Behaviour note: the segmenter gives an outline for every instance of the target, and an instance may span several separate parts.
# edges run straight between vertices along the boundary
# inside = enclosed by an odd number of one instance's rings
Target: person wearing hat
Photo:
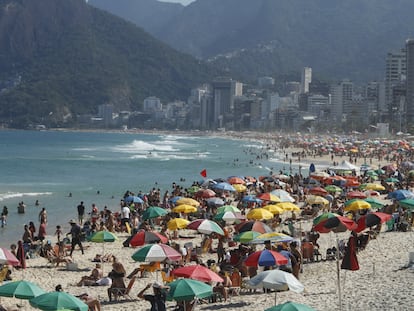
[[[84,252],[84,250],[81,241],[81,228],[74,220],[70,220],[69,223],[71,225],[71,229],[69,233],[66,235],[71,235],[72,238],[71,243],[71,247],[70,256],[72,256],[73,251],[76,245],[79,245],[80,248],[83,256]]]
[[[139,292],[137,296],[140,298],[150,302],[151,304],[151,311],[166,311],[166,294],[165,289],[169,288],[162,285],[162,284],[158,282],[154,282],[149,284],[143,289]],[[144,295],[145,291],[150,288],[151,286],[153,289],[153,295],[149,294]]]

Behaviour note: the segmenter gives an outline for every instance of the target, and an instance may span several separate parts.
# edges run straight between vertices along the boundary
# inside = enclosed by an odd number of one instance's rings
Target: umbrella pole
[[[340,275],[340,270],[339,253],[340,255],[339,248],[339,240],[337,236],[336,235],[337,245],[336,263],[337,265],[337,284],[338,290],[339,306],[339,310],[342,311],[342,297],[341,292]]]
[[[277,291],[275,288],[275,301],[274,302],[276,306],[277,295]]]

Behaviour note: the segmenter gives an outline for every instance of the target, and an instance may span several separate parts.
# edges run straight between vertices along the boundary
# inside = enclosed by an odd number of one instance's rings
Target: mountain
[[[400,49],[408,37],[414,37],[414,20],[411,13],[414,9],[414,1],[410,0],[274,0],[198,0],[178,11],[172,12],[168,21],[160,20],[158,26],[133,21],[163,41],[175,48],[200,58],[208,59],[231,72],[244,78],[267,74],[276,75],[300,70],[304,66],[313,67],[313,72],[322,76],[334,79],[350,78],[356,81],[371,79],[383,79],[385,67],[385,57],[388,52]],[[104,0],[93,0],[95,4]],[[117,2],[121,7],[124,2]],[[153,0],[152,5],[157,1]]]
[[[139,109],[145,97],[155,95],[163,100],[186,99],[191,88],[212,78],[219,72],[189,55],[177,51],[155,39],[142,29],[129,22],[86,4],[84,0],[0,0],[0,119],[4,122],[11,122],[13,127],[23,127],[30,123],[41,122],[46,118],[57,125],[66,117],[81,114],[96,114],[98,104],[113,104],[117,110],[130,109]]]

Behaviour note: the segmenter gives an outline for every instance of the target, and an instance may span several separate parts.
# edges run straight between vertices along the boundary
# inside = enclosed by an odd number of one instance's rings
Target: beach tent
[[[332,166],[328,169],[336,172],[339,171],[355,171],[359,169],[358,167],[345,160],[341,162],[343,163],[336,166]]]

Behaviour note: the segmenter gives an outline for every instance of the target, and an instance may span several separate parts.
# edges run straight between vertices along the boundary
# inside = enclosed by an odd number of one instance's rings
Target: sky
[[[188,5],[190,3],[196,1],[194,0],[160,0],[158,1],[167,2],[171,2],[180,3],[184,5]]]

